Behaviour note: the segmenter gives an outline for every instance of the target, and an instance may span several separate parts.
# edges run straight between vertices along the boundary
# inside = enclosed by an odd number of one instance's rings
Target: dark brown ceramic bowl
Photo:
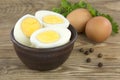
[[[70,25],[69,27],[69,31],[70,30],[72,34],[71,37],[70,42],[62,46],[54,48],[40,49],[28,47],[23,45],[16,41],[13,35],[13,30],[12,28],[11,35],[11,39],[13,43],[15,50],[18,56],[21,60],[27,67],[31,69],[43,71],[47,70],[51,70],[56,68],[63,64],[69,56],[72,50],[73,50],[74,42],[76,41],[77,37],[77,33],[74,28]]]

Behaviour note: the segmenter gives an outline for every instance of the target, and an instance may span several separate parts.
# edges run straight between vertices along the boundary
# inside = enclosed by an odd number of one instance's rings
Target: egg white
[[[52,11],[44,10],[39,10],[41,11],[38,11],[35,13],[35,17],[39,19],[40,20],[44,19],[42,18],[48,15],[54,15],[60,17],[62,19],[63,19],[64,22],[63,23],[55,24],[50,24],[43,22],[44,27],[59,27],[68,28],[70,23],[64,16],[58,13]]]
[[[34,18],[36,17],[29,14],[28,14],[19,19],[17,23],[15,24],[14,31],[14,36],[17,41],[22,44],[26,46],[30,46],[29,47],[31,46],[30,39],[30,38],[23,34],[25,33],[22,32],[21,25],[21,24],[23,20],[24,19],[29,17],[37,19],[38,18]],[[42,23],[39,19],[40,25]]]
[[[32,43],[33,47],[38,48],[52,48],[56,47],[61,46],[69,42],[71,37],[71,31],[69,29],[65,28],[55,27],[57,28],[50,27],[46,27],[48,28],[43,28],[39,30],[38,30],[32,34],[30,38],[30,42]],[[60,36],[60,39],[57,41],[50,43],[44,43],[39,41],[36,37],[39,33],[41,33],[45,31],[49,31],[47,30],[52,30],[57,32]]]

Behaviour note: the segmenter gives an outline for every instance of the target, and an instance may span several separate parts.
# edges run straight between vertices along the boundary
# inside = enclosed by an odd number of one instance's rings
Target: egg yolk
[[[21,26],[21,28],[24,34],[28,37],[30,37],[33,32],[41,28],[42,26],[37,19],[29,17],[30,18],[26,18],[22,21]]]
[[[44,17],[43,16],[43,20],[45,23],[52,24],[59,24],[64,22],[65,21],[61,18],[57,16],[53,15],[48,15]]]
[[[57,42],[55,41],[59,40],[60,36],[58,33],[52,30],[48,30],[50,31],[46,31],[38,34],[36,37],[39,41],[44,43],[48,43]]]

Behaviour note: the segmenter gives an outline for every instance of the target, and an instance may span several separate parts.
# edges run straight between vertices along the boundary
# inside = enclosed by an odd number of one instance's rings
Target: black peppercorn
[[[103,55],[100,53],[98,54],[98,58],[102,58]]]
[[[99,62],[98,65],[99,68],[103,67],[103,63]]]
[[[84,53],[85,55],[89,55],[89,51],[85,51]]]
[[[91,58],[87,58],[86,61],[88,63],[92,62],[91,61]]]
[[[82,48],[79,49],[80,52],[84,52],[84,49]]]
[[[95,49],[91,48],[90,47],[89,52],[93,53],[91,52],[94,52],[94,50]]]

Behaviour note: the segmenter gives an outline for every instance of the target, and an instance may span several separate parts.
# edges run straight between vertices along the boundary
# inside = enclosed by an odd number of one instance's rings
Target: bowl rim
[[[77,32],[76,31],[72,26],[73,25],[69,25],[68,29],[70,30],[72,35],[73,35],[73,37],[69,42],[64,45],[52,48],[35,48],[27,46],[24,45],[18,42],[15,38],[13,34],[14,30],[14,26],[12,29],[10,35],[11,41],[18,46],[23,48],[27,50],[33,51],[46,52],[51,51],[55,51],[66,48],[68,46],[75,42],[78,36]]]

